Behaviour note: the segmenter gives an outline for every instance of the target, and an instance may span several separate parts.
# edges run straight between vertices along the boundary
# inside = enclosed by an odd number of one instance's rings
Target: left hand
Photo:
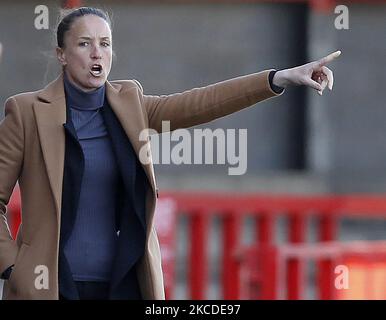
[[[332,90],[334,80],[333,76],[333,72],[328,68],[325,65],[340,56],[341,51],[336,51],[320,59],[320,60],[311,62],[304,65],[288,69],[281,70],[276,72],[273,79],[273,84],[274,84],[280,87],[285,87],[288,85],[305,85],[314,89],[317,90],[321,96],[327,85],[329,89]]]

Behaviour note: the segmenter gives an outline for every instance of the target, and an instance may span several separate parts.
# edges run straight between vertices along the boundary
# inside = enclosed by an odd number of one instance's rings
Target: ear
[[[58,61],[60,62],[62,66],[65,66],[67,64],[66,59],[66,57],[63,49],[59,47],[56,47],[56,53]]]

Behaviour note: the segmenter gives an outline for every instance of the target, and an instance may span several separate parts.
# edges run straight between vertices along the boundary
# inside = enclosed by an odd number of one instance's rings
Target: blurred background
[[[343,55],[328,66],[334,71],[335,84],[332,92],[326,90],[321,98],[312,90],[299,87],[288,88],[283,95],[237,113],[203,125],[198,128],[248,129],[248,168],[245,175],[229,176],[226,165],[156,165],[155,169],[160,193],[157,218],[163,257],[168,299],[339,299],[343,298],[386,299],[386,263],[384,242],[386,238],[386,147],[384,139],[386,131],[386,115],[384,89],[386,75],[384,71],[386,15],[386,1],[338,1],[328,0],[298,1],[292,0],[260,1],[256,0],[144,1],[12,1],[2,0],[0,4],[0,41],[3,45],[3,55],[0,67],[0,99],[4,102],[7,97],[21,92],[38,90],[57,77],[60,71],[55,55],[55,32],[59,11],[63,7],[94,6],[107,10],[113,21],[113,49],[116,55],[109,79],[136,79],[140,81],[146,94],[170,94],[271,68],[280,69],[296,66],[322,57],[335,50],[341,50]],[[49,13],[49,28],[39,30],[34,27],[35,7],[46,5]],[[336,288],[337,265],[347,266],[350,276],[350,288]],[[347,28],[336,27],[347,16]],[[346,11],[334,12],[338,5],[345,5]],[[17,204],[8,214],[18,211]]]

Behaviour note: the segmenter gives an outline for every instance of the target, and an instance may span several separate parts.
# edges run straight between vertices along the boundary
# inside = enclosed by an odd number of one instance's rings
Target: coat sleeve
[[[11,236],[6,216],[7,205],[20,174],[23,161],[24,145],[24,131],[18,106],[15,99],[11,97],[7,101],[5,105],[5,116],[0,125],[0,274],[9,267],[14,264],[18,250],[17,244]]]
[[[282,94],[283,92],[277,93],[272,90],[269,81],[269,75],[272,70],[267,70],[260,72],[234,78],[213,84],[204,87],[196,88],[176,94],[156,96],[143,94],[142,86],[137,82],[141,93],[140,97],[148,115],[149,123],[149,127],[160,133],[162,130],[162,121],[170,121],[170,130],[189,127],[205,123],[238,111],[272,97]]]

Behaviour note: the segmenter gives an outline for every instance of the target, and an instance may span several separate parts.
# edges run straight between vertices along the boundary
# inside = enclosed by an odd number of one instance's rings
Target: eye
[[[111,44],[107,42],[103,42],[101,45],[104,47],[109,47],[110,45]]]
[[[79,46],[84,47],[88,45],[88,42],[81,42],[80,41]]]

